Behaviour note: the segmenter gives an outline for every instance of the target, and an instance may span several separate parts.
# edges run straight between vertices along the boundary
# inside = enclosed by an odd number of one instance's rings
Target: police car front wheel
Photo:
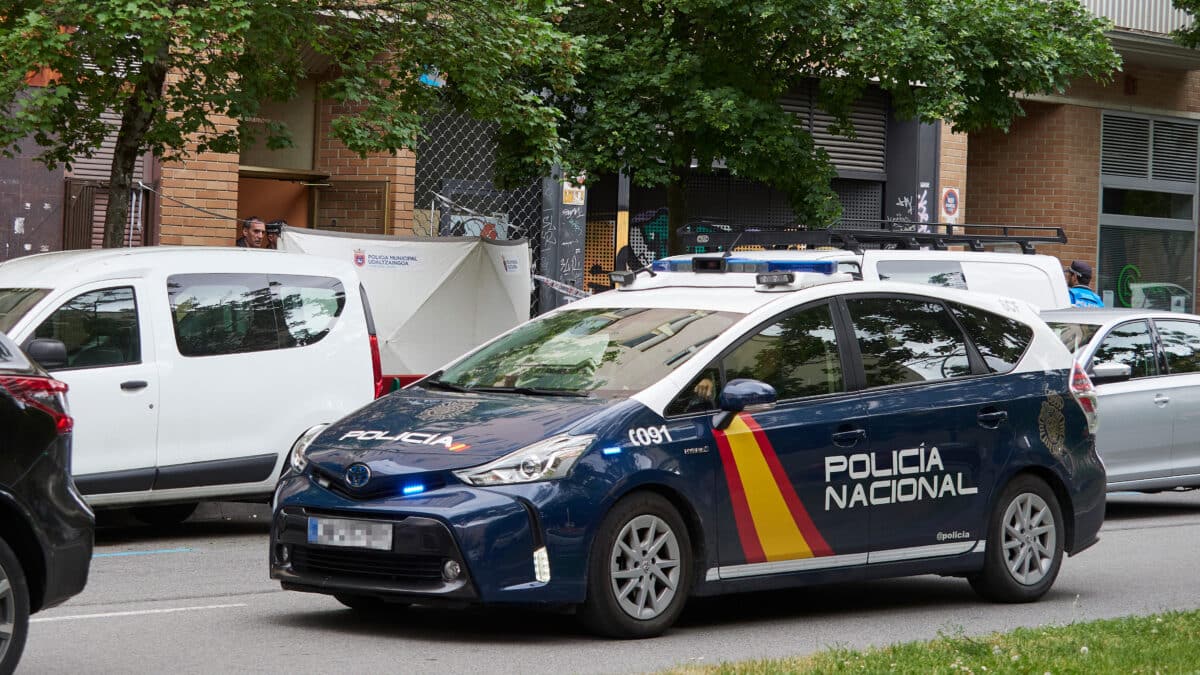
[[[985,564],[982,573],[970,579],[971,585],[981,596],[996,602],[1030,602],[1038,599],[1049,590],[1059,571],[1063,555],[1063,521],[1057,497],[1044,481],[1032,475],[1021,475],[1008,484],[995,504],[990,518]]]
[[[620,501],[608,514],[598,530],[590,558],[588,577],[588,597],[580,612],[581,619],[595,632],[617,638],[641,638],[657,636],[673,624],[686,602],[691,586],[693,561],[690,539],[685,525],[677,510],[664,498],[654,493],[645,492],[632,495]]]

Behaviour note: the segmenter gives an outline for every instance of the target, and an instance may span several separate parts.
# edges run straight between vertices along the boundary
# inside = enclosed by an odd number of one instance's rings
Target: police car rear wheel
[[[970,579],[973,588],[982,596],[992,601],[1013,603],[1035,601],[1049,590],[1059,571],[1063,555],[1063,522],[1057,498],[1043,480],[1024,474],[1009,484],[996,502],[989,524],[989,534],[983,573]]]
[[[14,671],[23,651],[27,635],[29,618],[29,594],[25,575],[18,559],[4,540],[0,538],[0,673],[10,673]]]
[[[588,597],[579,614],[594,632],[613,637],[628,638],[654,637],[674,623],[686,602],[690,589],[692,574],[691,544],[684,522],[674,507],[665,499],[653,493],[639,493],[626,498],[616,505],[598,529],[590,560]]]

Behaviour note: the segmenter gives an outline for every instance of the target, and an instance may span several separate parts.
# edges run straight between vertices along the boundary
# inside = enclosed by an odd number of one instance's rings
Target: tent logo
[[[366,252],[362,249],[354,249],[354,264],[359,267],[365,266],[366,262]]]

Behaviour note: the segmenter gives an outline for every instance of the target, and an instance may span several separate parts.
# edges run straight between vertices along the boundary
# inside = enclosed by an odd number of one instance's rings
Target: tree
[[[721,158],[733,174],[766,183],[787,193],[801,223],[830,224],[841,211],[829,184],[833,174],[827,156],[778,104],[779,97],[812,77],[820,81],[820,104],[837,119],[836,133],[852,134],[848,112],[867,87],[876,85],[888,92],[899,115],[925,121],[946,120],[959,132],[997,126],[1004,130],[1022,110],[1014,94],[1062,92],[1076,76],[1103,79],[1121,63],[1103,33],[1107,24],[1071,0],[755,0],[614,0],[578,4],[561,25],[571,33],[587,37],[578,92],[560,102],[566,115],[570,162],[596,172],[629,171],[636,185],[668,187],[671,252],[678,251],[676,232],[684,220],[684,181],[692,166],[703,172]]]
[[[0,15],[0,107],[9,112],[0,119],[0,149],[10,156],[30,136],[39,147],[39,159],[52,167],[95,152],[109,130],[100,118],[107,109],[120,113],[105,225],[104,246],[120,246],[128,214],[130,187],[137,157],[147,152],[168,160],[185,156],[192,141],[197,152],[237,152],[253,133],[251,125],[221,124],[221,120],[253,120],[264,101],[286,102],[296,95],[298,84],[307,76],[304,53],[326,58],[332,65],[321,91],[355,111],[333,120],[333,134],[357,154],[416,148],[424,115],[444,104],[497,123],[505,175],[538,175],[557,160],[562,150],[556,129],[561,117],[542,92],[569,93],[578,67],[578,46],[554,26],[561,16],[558,0],[18,0],[10,0]],[[279,123],[268,123],[265,132],[269,148],[290,146],[290,131]],[[47,86],[29,87],[30,72],[48,72]],[[442,87],[419,81],[434,70],[447,81]]]
[[[1194,48],[1200,47],[1200,25],[1197,24],[1194,19],[1197,13],[1200,12],[1200,0],[1173,0],[1172,4],[1177,8],[1185,11],[1192,16],[1192,22],[1187,26],[1176,31],[1173,36],[1177,42],[1187,47]]]

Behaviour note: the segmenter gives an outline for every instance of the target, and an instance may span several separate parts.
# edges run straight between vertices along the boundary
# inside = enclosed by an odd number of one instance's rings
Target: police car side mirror
[[[1132,368],[1127,364],[1114,362],[1094,364],[1090,376],[1094,384],[1102,384],[1106,383],[1126,381],[1130,379],[1132,374]]]
[[[729,381],[721,391],[718,401],[720,412],[714,418],[714,427],[718,429],[726,429],[737,413],[771,409],[777,401],[777,391],[770,385],[761,381],[750,379],[740,378]]]

